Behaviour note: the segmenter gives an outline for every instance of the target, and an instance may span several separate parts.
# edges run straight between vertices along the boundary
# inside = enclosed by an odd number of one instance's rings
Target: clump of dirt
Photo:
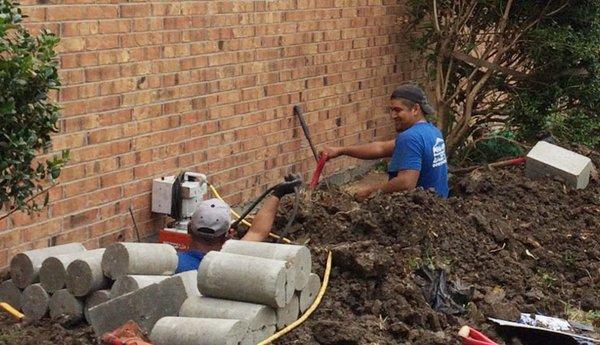
[[[53,322],[49,319],[45,319],[31,324],[22,323],[18,323],[6,313],[0,311],[0,345],[54,345],[58,344],[65,345],[94,345],[98,343],[90,326],[83,325],[70,329],[66,329],[59,324]]]
[[[317,272],[322,275],[328,249],[333,252],[333,267],[328,290],[319,308],[303,325],[285,338],[286,342],[308,344],[459,344],[456,334],[461,325],[471,325],[503,343],[512,344],[514,340],[501,338],[487,318],[494,317],[515,321],[522,311],[566,318],[567,308],[580,308],[584,311],[600,311],[600,186],[596,180],[584,190],[571,190],[558,180],[533,181],[525,178],[522,167],[508,170],[475,172],[453,181],[453,196],[444,201],[429,191],[418,190],[403,194],[377,195],[361,203],[356,203],[342,190],[316,191],[301,201],[296,221],[289,234],[291,238],[309,238]],[[449,315],[432,309],[423,293],[429,283],[417,272],[424,267],[442,268],[452,283],[471,288],[472,296],[462,315]],[[281,206],[277,225],[284,226],[293,201],[288,200]]]

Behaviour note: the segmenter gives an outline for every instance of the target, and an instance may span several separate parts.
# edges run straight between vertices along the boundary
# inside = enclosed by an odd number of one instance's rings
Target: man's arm
[[[242,240],[249,241],[264,241],[269,235],[275,218],[279,203],[279,198],[275,196],[270,196],[265,201],[262,206],[253,219],[251,227],[243,237]]]
[[[382,141],[359,145],[342,147],[326,147],[323,149],[323,153],[328,155],[330,159],[343,155],[361,159],[375,159],[391,157],[394,151],[395,144],[395,140],[390,140],[388,141]]]
[[[372,194],[380,190],[385,193],[394,193],[392,192],[411,190],[415,188],[419,179],[420,171],[416,170],[403,170],[399,171],[397,176],[387,182],[363,189],[355,194],[355,199],[358,201],[362,201]]]

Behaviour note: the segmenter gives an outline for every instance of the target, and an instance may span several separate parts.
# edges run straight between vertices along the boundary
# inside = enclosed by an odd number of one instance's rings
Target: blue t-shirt
[[[404,131],[397,136],[393,155],[388,168],[388,174],[390,179],[396,177],[399,171],[406,170],[416,170],[420,172],[417,186],[425,189],[434,188],[439,196],[446,198],[449,192],[448,185],[448,167],[447,163],[444,139],[439,129],[429,122],[419,122]]]
[[[180,273],[186,271],[197,270],[203,257],[204,257],[205,253],[199,251],[189,250],[190,251],[179,252],[177,253],[178,257],[178,263],[176,273]]]

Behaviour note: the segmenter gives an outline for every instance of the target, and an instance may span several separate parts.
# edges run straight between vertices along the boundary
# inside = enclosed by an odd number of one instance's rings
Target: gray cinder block
[[[178,262],[177,252],[172,245],[160,243],[115,243],[107,247],[102,259],[102,269],[105,275],[115,280],[126,275],[171,275],[175,272]]]
[[[150,339],[154,345],[236,345],[241,344],[247,333],[248,326],[246,322],[242,320],[199,318],[175,317],[164,317],[157,322],[150,335]]]
[[[280,330],[295,322],[298,318],[300,310],[299,307],[299,300],[298,296],[294,295],[292,299],[286,306],[282,308],[278,308],[276,312],[277,318],[277,329]]]
[[[94,307],[98,305],[108,301],[111,299],[110,294],[110,290],[97,290],[92,293],[86,297],[84,305],[84,316],[86,320],[89,320],[89,310]]]
[[[22,310],[27,320],[34,321],[39,320],[45,316],[48,312],[50,297],[40,283],[28,286],[23,292],[23,301]]]
[[[237,301],[219,299],[201,296],[192,296],[185,301],[180,310],[179,316],[184,317],[227,319],[238,319],[248,322],[249,333],[246,338],[252,344],[256,344],[274,333],[277,320],[275,309],[264,305]]]
[[[556,176],[561,178],[571,187],[577,189],[583,189],[588,185],[592,168],[592,163],[590,158],[584,156],[556,145],[551,144],[544,141],[539,141],[531,150],[527,155],[526,166],[526,176],[533,179],[548,176]]]
[[[300,313],[304,313],[312,304],[316,298],[320,289],[321,285],[320,277],[317,274],[311,273],[309,279],[308,284],[298,293],[299,301]]]
[[[22,292],[11,279],[0,283],[0,301],[5,302],[9,304],[16,309],[21,310],[23,302],[23,296]]]
[[[106,289],[110,286],[110,281],[104,274],[101,267],[101,264],[104,251],[97,251],[89,251],[86,256],[75,260],[69,264],[67,268],[66,287],[74,296],[81,297],[86,296],[94,291]]]
[[[91,308],[88,313],[90,323],[98,336],[115,329],[122,325],[129,320],[135,321],[144,331],[149,332],[157,321],[163,317],[168,316],[176,316],[182,304],[188,296],[182,278],[178,276],[172,276],[160,282],[121,296]]]
[[[156,276],[134,275],[129,275],[118,278],[113,285],[111,289],[111,298],[115,298],[125,294],[153,284],[158,283],[168,278],[168,276]]]
[[[198,288],[201,294],[206,296],[268,305],[275,308],[284,307],[292,299],[294,286],[288,286],[288,276],[291,271],[288,262],[241,255],[212,251],[202,259],[198,272]],[[291,288],[292,294],[288,294]]]
[[[33,250],[17,254],[11,259],[10,266],[11,277],[13,281],[19,288],[23,289],[30,285],[39,281],[39,271],[44,260],[49,257],[58,255],[86,251],[85,247],[80,243],[70,243],[68,244]]]
[[[67,280],[67,268],[69,264],[78,259],[90,256],[102,255],[105,249],[95,249],[97,250],[86,251],[74,253],[58,255],[49,257],[44,260],[39,271],[39,276],[40,282],[47,292],[52,293],[64,288]]]
[[[223,244],[222,252],[259,257],[270,259],[281,260],[288,262],[295,275],[295,290],[302,290],[307,283],[311,271],[311,255],[309,249],[305,246],[285,244],[232,240],[228,240]]]
[[[70,293],[65,288],[57,291],[51,296],[49,304],[50,315],[52,319],[61,321],[62,322],[76,323],[83,320],[84,303]]]

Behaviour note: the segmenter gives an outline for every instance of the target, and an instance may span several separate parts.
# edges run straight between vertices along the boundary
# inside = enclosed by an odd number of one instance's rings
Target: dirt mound
[[[58,324],[47,319],[31,324],[22,324],[18,323],[2,310],[0,310],[0,345],[75,345],[85,345],[98,344],[92,331],[91,327],[82,325],[73,329],[67,329]]]
[[[407,194],[378,195],[362,203],[357,203],[343,190],[316,191],[300,203],[297,218],[287,235],[296,240],[308,239],[313,255],[316,272],[322,275],[328,249],[332,250],[334,260],[328,290],[319,308],[305,323],[281,340],[281,344],[459,344],[455,335],[462,324],[474,326],[497,340],[502,341],[493,326],[486,321],[487,316],[513,320],[521,312],[533,312],[553,316],[566,317],[570,307],[590,311],[600,311],[600,186],[596,180],[585,190],[570,190],[557,180],[532,181],[524,178],[522,168],[471,174],[453,182],[453,196],[447,200],[440,199],[430,192],[419,190]],[[70,331],[47,320],[35,325],[23,326],[10,322],[6,313],[0,313],[0,345],[7,344],[96,344],[90,327],[82,325]],[[470,303],[464,303],[465,313],[449,314],[432,309],[424,293],[430,286],[423,269],[428,267],[442,268],[452,286],[467,290]],[[293,200],[286,199],[280,209],[276,228],[282,229],[293,206]],[[521,344],[505,336],[505,344]]]
[[[524,177],[522,168],[481,173],[476,172],[453,182],[453,196],[447,200],[438,199],[432,192],[420,190],[404,194],[377,195],[359,205],[341,190],[317,191],[300,205],[296,224],[290,229],[292,238],[310,238],[318,272],[322,273],[327,250],[332,249],[334,259],[329,288],[319,308],[304,325],[285,338],[286,342],[333,344],[448,344],[459,343],[454,335],[462,325],[471,325],[500,340],[492,325],[486,322],[487,316],[515,320],[521,312],[533,312],[553,316],[566,317],[567,308],[580,308],[586,311],[600,310],[600,189],[597,181],[584,190],[570,190],[557,180],[532,181]],[[419,271],[424,267],[438,267],[447,273],[450,282],[470,289],[472,293],[464,314],[449,315],[432,309],[423,293],[429,283]],[[283,211],[278,225],[285,224],[287,212]],[[291,202],[287,201],[282,210],[291,210]]]

